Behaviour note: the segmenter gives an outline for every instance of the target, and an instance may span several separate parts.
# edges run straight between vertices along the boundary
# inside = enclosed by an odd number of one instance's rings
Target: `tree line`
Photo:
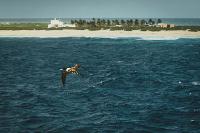
[[[138,20],[140,19],[125,19],[127,20],[121,19],[122,20],[116,19],[112,19],[114,20],[108,19],[97,19],[93,18],[92,20],[86,20],[82,19],[76,20],[71,20],[71,24],[75,24],[77,26],[75,27],[84,28],[98,28],[115,27],[126,27],[139,26],[143,26],[154,25],[160,23],[162,23],[162,20],[161,19],[157,19],[155,22],[153,19],[144,20],[146,19]]]

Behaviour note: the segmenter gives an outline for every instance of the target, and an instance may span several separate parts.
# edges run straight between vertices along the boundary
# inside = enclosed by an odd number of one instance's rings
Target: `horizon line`
[[[34,17],[30,18],[26,17],[9,17],[11,18],[7,17],[3,17],[1,18],[0,16],[0,19],[47,19],[56,18],[61,19],[59,18],[68,19],[94,19],[92,18],[99,19],[200,19],[200,18],[196,17],[198,18],[190,17],[192,18],[187,17],[183,18],[185,17],[179,17],[181,18],[177,17]]]

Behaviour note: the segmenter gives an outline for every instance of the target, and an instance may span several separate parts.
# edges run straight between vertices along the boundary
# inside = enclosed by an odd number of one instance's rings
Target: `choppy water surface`
[[[185,132],[196,133],[200,132],[200,39],[185,39],[156,41],[132,39],[118,39],[62,38],[44,39],[34,38],[0,38],[0,132],[4,133],[11,132],[29,133],[34,132],[119,132],[150,133],[178,133]],[[73,75],[68,76],[65,87],[62,88],[60,82],[60,73],[59,69],[66,65],[71,66],[77,63],[81,64],[80,72],[81,76]]]

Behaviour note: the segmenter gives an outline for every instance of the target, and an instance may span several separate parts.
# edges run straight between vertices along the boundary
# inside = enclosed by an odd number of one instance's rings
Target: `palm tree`
[[[123,20],[121,20],[121,25],[124,25],[126,22]]]
[[[139,20],[137,19],[135,19],[135,22],[134,22],[137,27],[139,24]]]
[[[116,24],[115,23],[115,20],[112,20],[112,25]]]
[[[155,25],[155,21],[152,21],[152,25]]]
[[[75,21],[73,20],[71,20],[71,24],[75,24]]]
[[[74,20],[75,25],[78,25],[78,21],[76,20]]]
[[[106,22],[106,20],[104,19],[99,19],[98,18],[99,26],[103,27],[101,26],[105,26]]]
[[[83,26],[86,26],[87,24],[86,20],[83,20],[82,23]]]
[[[119,21],[116,19],[115,21],[116,25],[119,25]]]
[[[140,23],[143,27],[146,23],[146,22],[143,18],[140,22]]]
[[[129,19],[131,20],[129,21],[131,26],[132,26],[134,22],[133,19]]]
[[[108,18],[107,22],[107,26],[110,26],[111,24],[111,22]]]
[[[157,20],[157,24],[160,23],[162,23],[162,21],[163,20],[159,19]]]
[[[98,18],[96,24],[99,28],[101,25],[101,20],[99,19]]]
[[[91,20],[95,22],[95,18],[91,18],[93,19]]]
[[[119,25],[119,21],[116,19],[117,20],[112,20],[112,25]]]
[[[149,25],[152,25],[153,24],[153,20],[151,19],[149,19],[148,22]]]
[[[126,20],[126,25],[129,25],[129,20]]]
[[[104,19],[102,20],[101,21],[101,26],[105,27],[106,23],[106,20]]]

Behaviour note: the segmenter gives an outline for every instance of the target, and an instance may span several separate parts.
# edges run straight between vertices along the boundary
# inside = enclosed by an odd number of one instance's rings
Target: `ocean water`
[[[161,20],[165,23],[174,24],[180,26],[200,26],[200,18],[161,18]],[[54,18],[0,18],[0,23],[48,23]],[[72,19],[73,20],[78,20],[80,19],[91,20],[91,18],[58,18],[61,20],[65,22],[66,23],[70,23]],[[125,20],[130,19],[134,19],[136,18],[109,18],[110,19],[112,20],[116,19],[120,20],[123,19]],[[140,19],[145,19],[147,21],[150,19],[148,18],[137,18],[137,19],[142,20]],[[156,23],[157,19],[154,18],[153,19]],[[108,19],[108,18],[105,18],[103,19]]]
[[[32,133],[55,132],[64,133],[68,132],[93,133],[99,132],[106,133],[114,132],[123,133],[200,133],[200,125],[200,39],[155,40],[144,40],[136,38],[118,38],[113,39],[97,38],[0,38],[0,133]],[[81,66],[79,71],[80,75],[69,75],[66,80],[66,85],[61,88],[60,73],[60,69],[65,65],[72,66],[78,62]]]

